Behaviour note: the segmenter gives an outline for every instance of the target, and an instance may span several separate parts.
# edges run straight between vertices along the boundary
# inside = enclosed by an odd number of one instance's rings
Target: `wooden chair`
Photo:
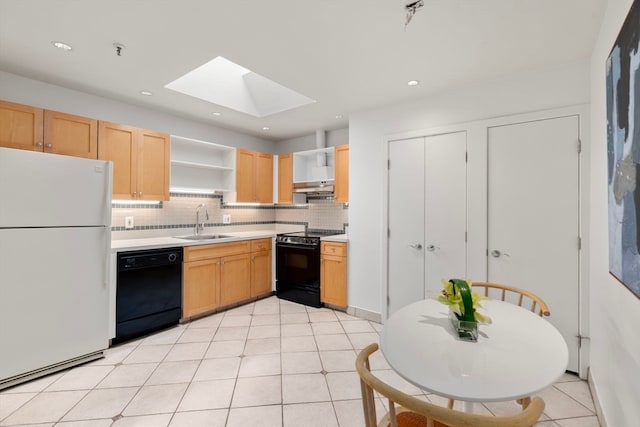
[[[480,293],[487,297],[517,304],[519,306],[528,309],[533,312],[538,314],[542,317],[546,317],[550,316],[550,312],[545,302],[539,297],[531,292],[511,286],[501,284],[485,282],[472,282],[472,288],[484,288],[484,291]],[[516,400],[524,409],[530,404],[531,398],[527,397]],[[453,400],[449,398],[447,407],[452,408],[454,404]]]
[[[356,368],[361,380],[361,387],[365,420],[366,427],[464,427],[528,427],[533,426],[542,414],[545,405],[543,400],[538,397],[533,398],[527,408],[520,412],[513,415],[503,416],[494,416],[469,413],[459,411],[433,404],[402,392],[385,383],[371,373],[369,361],[369,356],[379,348],[375,343],[368,346],[360,352],[356,360]],[[389,403],[389,412],[377,423],[374,391],[388,399]]]
[[[512,302],[535,313],[536,312],[541,316],[551,316],[547,305],[541,298],[531,292],[506,285],[484,282],[472,282],[472,288],[484,288],[484,296],[485,296],[495,299],[500,299],[503,301]]]

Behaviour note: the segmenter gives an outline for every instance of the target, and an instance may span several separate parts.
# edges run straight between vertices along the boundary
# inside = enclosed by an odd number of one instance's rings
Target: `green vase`
[[[452,285],[454,295],[459,291],[463,304],[463,314],[459,315],[451,311],[450,316],[454,329],[457,333],[460,339],[470,341],[477,341],[478,335],[478,330],[477,321],[475,320],[471,290],[468,284],[465,280],[457,279],[450,279],[449,281]]]

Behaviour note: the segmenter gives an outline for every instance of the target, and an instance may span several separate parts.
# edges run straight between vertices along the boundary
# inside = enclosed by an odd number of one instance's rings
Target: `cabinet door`
[[[349,146],[347,143],[346,145],[335,146],[335,201],[338,202],[345,203],[349,201]]]
[[[145,200],[169,200],[169,172],[170,138],[168,134],[139,129],[138,134],[138,160],[136,164],[137,186],[138,198]]]
[[[98,120],[48,110],[44,111],[44,151],[49,153],[60,154],[93,159],[97,159],[98,124]]]
[[[272,277],[271,270],[272,262],[271,251],[253,252],[251,259],[251,297],[265,294],[272,291]]]
[[[113,199],[133,199],[137,198],[137,194],[134,170],[137,160],[136,129],[132,127],[107,122],[99,121],[99,136],[98,159],[112,161],[113,163]]]
[[[183,264],[183,317],[189,317],[209,311],[218,307],[220,298],[219,293],[218,279],[219,273],[219,258],[200,261],[187,262]]]
[[[279,155],[278,160],[278,203],[287,203],[289,204],[293,202],[293,157],[292,153]]]
[[[238,302],[250,298],[250,283],[251,277],[250,270],[251,266],[250,257],[250,253],[235,255],[221,258],[220,271],[220,305],[226,305]]]
[[[2,101],[0,101],[0,146],[9,148],[13,148],[37,151],[43,151],[43,110],[29,106]]]
[[[346,284],[347,272],[346,257],[342,257],[330,255],[323,255],[321,261],[321,296],[322,302],[328,303],[336,306],[343,307],[347,307],[347,293]]]
[[[256,153],[255,167],[256,169],[256,176],[255,191],[256,201],[260,203],[273,203],[273,155],[268,153]]]
[[[237,167],[236,168],[236,202],[255,202],[255,181],[256,177],[254,164],[255,152],[243,149],[237,149],[236,156]]]

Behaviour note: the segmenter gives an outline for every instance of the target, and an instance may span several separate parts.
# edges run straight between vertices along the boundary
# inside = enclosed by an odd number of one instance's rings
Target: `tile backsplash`
[[[181,234],[188,234],[187,230],[195,227],[197,205],[205,204],[210,218],[204,222],[207,227],[225,226],[239,229],[243,226],[264,224],[270,227],[276,224],[295,224],[311,229],[342,231],[348,223],[348,206],[342,203],[337,203],[325,197],[310,198],[307,204],[295,205],[260,205],[256,206],[236,205],[227,205],[222,203],[222,196],[179,193],[171,193],[170,200],[156,205],[131,205],[114,203],[112,207],[112,228],[114,232],[113,239],[127,239],[130,231],[185,229]],[[134,217],[134,229],[125,229],[125,219],[128,215]],[[223,215],[230,215],[231,224],[223,224]],[[204,213],[201,209],[201,220]]]

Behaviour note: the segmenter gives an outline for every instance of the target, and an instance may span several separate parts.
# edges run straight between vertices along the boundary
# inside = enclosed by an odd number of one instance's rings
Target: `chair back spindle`
[[[484,297],[493,297],[494,293],[498,293],[500,300],[516,304],[521,307],[526,308],[530,304],[529,310],[543,317],[550,316],[550,312],[546,303],[539,297],[533,293],[525,290],[510,286],[501,284],[485,282],[472,282],[472,288],[484,288]],[[491,289],[497,292],[490,292]],[[517,302],[512,300],[517,299]]]

